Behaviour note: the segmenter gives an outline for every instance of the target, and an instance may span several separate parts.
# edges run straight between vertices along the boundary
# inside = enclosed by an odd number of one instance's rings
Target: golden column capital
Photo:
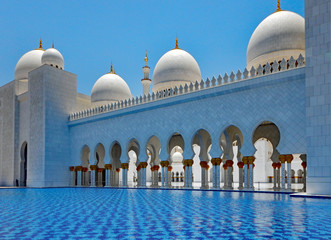
[[[244,166],[244,162],[240,161],[242,162],[238,162],[237,164],[238,168],[243,168]]]
[[[82,167],[80,166],[76,166],[75,170],[77,171],[81,171],[82,169]]]
[[[281,155],[279,156],[279,160],[283,165],[285,163],[286,159],[286,155]]]
[[[207,168],[208,164],[207,161],[200,161],[200,164],[201,168]]]
[[[286,160],[287,163],[291,163],[293,159],[293,155],[291,154],[289,154],[285,156]]]
[[[227,167],[232,167],[234,163],[232,160],[226,160],[226,163]]]
[[[112,169],[112,164],[105,164],[105,169],[110,170]]]
[[[184,160],[184,166],[192,166],[194,162],[192,159],[188,159]]]
[[[161,167],[168,167],[169,165],[169,161],[161,161],[160,165],[161,163]]]
[[[129,168],[129,164],[127,163],[122,163],[121,166],[122,169],[128,169]]]
[[[255,162],[255,157],[253,156],[249,156],[248,159],[249,164],[253,164],[254,160]]]
[[[90,165],[90,169],[92,170],[96,170],[97,168],[97,166],[95,165]]]
[[[212,164],[215,165],[220,165],[222,161],[220,158],[212,158],[211,161]]]
[[[148,164],[147,162],[142,162],[140,163],[141,167],[142,168],[146,168]]]

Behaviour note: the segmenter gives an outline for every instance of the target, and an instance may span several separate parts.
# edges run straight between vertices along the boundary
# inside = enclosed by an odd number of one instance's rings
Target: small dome
[[[64,60],[62,55],[58,50],[53,47],[48,49],[43,53],[41,60],[42,64],[46,64],[63,70],[64,68]]]
[[[155,69],[153,73],[153,90],[154,92],[177,86],[193,83],[197,81],[201,82],[201,74],[199,66],[195,59],[187,52],[183,50],[176,47],[175,49],[169,51],[162,56],[157,63]]]
[[[16,65],[15,70],[15,80],[19,80],[28,79],[28,73],[33,70],[41,66],[42,65],[41,60],[42,56],[45,51],[42,49],[35,49],[24,54],[19,60]]]
[[[181,153],[176,151],[172,156],[172,163],[182,163],[183,159],[183,157]]]
[[[305,55],[305,21],[303,17],[295,13],[288,11],[277,11],[269,16],[261,22],[252,35],[247,48],[247,68],[250,69],[253,65],[256,69],[261,64],[262,66],[268,62],[281,61],[284,57],[287,61],[292,56],[296,59],[300,54]]]
[[[122,100],[128,99],[132,97],[131,92],[126,82],[119,76],[111,71],[111,72],[104,75],[97,80],[92,89],[91,95],[91,99],[92,103],[98,103],[102,104],[121,101]]]

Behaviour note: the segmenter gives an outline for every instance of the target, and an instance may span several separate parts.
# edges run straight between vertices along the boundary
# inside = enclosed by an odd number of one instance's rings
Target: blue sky
[[[52,42],[65,58],[65,70],[78,75],[78,91],[89,95],[96,80],[108,71],[112,62],[116,71],[128,84],[134,96],[142,94],[142,87],[140,81],[143,76],[142,69],[146,49],[148,52],[151,74],[159,58],[175,46],[175,37],[179,38],[179,47],[189,52],[197,61],[200,67],[203,79],[246,68],[246,50],[251,34],[261,21],[276,10],[277,0],[153,0],[87,1],[83,0],[77,1],[70,0],[62,1],[32,1],[0,0],[0,86],[14,79],[14,71],[16,63],[24,53],[38,47],[40,36],[43,40],[45,49],[51,47]],[[292,11],[304,16],[304,0],[281,0],[282,9]]]

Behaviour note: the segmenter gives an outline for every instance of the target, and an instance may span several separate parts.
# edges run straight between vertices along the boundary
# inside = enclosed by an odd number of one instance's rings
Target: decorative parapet
[[[97,115],[104,113],[118,110],[133,106],[140,105],[145,103],[157,101],[162,99],[204,90],[207,89],[221,86],[251,79],[263,76],[285,71],[303,67],[305,66],[305,60],[301,53],[296,60],[293,56],[288,60],[283,59],[279,62],[275,61],[271,63],[267,62],[264,66],[259,65],[256,70],[253,66],[249,71],[246,67],[242,73],[239,69],[236,73],[232,71],[229,76],[226,72],[223,77],[220,74],[217,79],[213,76],[211,80],[208,77],[205,82],[203,79],[199,82],[191,83],[168,89],[162,91],[154,92],[151,94],[129,98],[119,102],[95,107],[72,113],[69,116],[69,121],[72,121]]]

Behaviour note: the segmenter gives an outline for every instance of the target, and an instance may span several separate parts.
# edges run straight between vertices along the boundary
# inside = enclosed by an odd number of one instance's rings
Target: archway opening
[[[104,161],[105,153],[105,149],[103,144],[100,143],[96,146],[95,151],[95,157],[97,168],[97,174],[95,174],[95,180],[96,186],[102,187],[100,186],[105,186],[105,165]]]
[[[148,161],[147,162],[149,167],[146,170],[146,185],[156,187],[158,187],[161,180],[161,176],[159,179],[160,164],[160,160],[159,155],[161,151],[161,144],[159,138],[154,135],[154,136],[150,137],[147,143],[146,148],[147,153],[148,157]]]
[[[238,186],[239,180],[239,169],[237,163],[242,161],[242,155],[240,151],[243,143],[243,136],[241,131],[237,126],[231,125],[225,129],[222,133],[220,139],[220,146],[223,151],[222,158],[223,167],[221,169],[221,180],[224,184],[224,188],[231,189]]]
[[[207,188],[209,187],[210,179],[210,174],[209,176],[211,163],[210,162],[211,158],[209,154],[211,147],[212,142],[211,141],[211,137],[209,133],[205,130],[203,129],[199,129],[194,135],[192,141],[192,149],[195,155],[194,154],[192,170],[193,180],[193,186],[199,186],[203,188]]]
[[[15,183],[18,187],[18,185],[23,186],[27,186],[27,170],[28,152],[27,143],[26,141],[22,144],[20,153],[21,157],[21,165],[20,184],[16,179],[16,183]]]
[[[122,181],[121,161],[120,159],[122,151],[122,149],[119,143],[117,142],[115,142],[112,146],[110,152],[110,156],[112,160],[111,180],[112,186],[120,186],[120,185]]]
[[[88,171],[90,163],[90,148],[86,145],[84,145],[83,149],[82,147],[81,158],[81,163],[82,169],[81,180],[82,186],[89,186],[91,181],[91,176],[90,171]]]
[[[141,160],[139,159],[138,158],[138,157],[140,153],[140,145],[137,139],[132,139],[129,143],[127,148],[128,162],[129,166],[127,175],[128,179],[128,186],[136,186],[139,177],[138,175],[138,171],[137,166]]]
[[[254,164],[255,164],[254,175],[254,182],[259,184],[262,183],[262,188],[272,188],[272,182],[275,182],[272,164],[279,162],[279,153],[277,149],[281,137],[279,129],[275,123],[268,121],[264,121],[259,124],[256,128],[253,133],[252,141],[256,151],[254,155],[255,159]]]
[[[178,133],[174,133],[170,138],[168,143],[169,163],[169,164],[171,171],[168,171],[168,187],[171,183],[174,187],[184,186],[185,178],[184,168],[183,161],[184,161],[183,154],[185,144],[182,135]],[[178,172],[179,174],[179,181],[172,181],[176,179],[172,178],[173,175],[172,173],[176,173]]]

